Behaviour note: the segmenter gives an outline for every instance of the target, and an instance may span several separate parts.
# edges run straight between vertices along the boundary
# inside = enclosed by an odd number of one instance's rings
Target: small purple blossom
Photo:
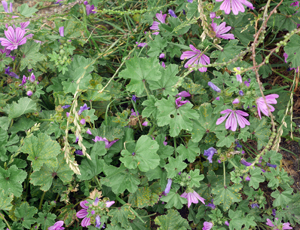
[[[250,181],[251,179],[248,175],[245,179],[246,181]]]
[[[79,137],[77,135],[76,138],[75,143],[77,143],[79,139]]]
[[[64,26],[60,27],[59,28],[59,33],[61,37],[64,37]]]
[[[209,203],[206,205],[204,205],[213,209],[217,208],[216,207],[213,203],[213,199],[212,198],[211,203]]]
[[[218,119],[216,123],[218,125],[224,122],[226,120],[227,116],[228,118],[225,124],[225,128],[227,129],[231,129],[232,131],[236,131],[237,127],[237,125],[238,123],[240,127],[243,128],[247,125],[250,125],[250,122],[246,119],[243,117],[248,116],[249,116],[249,114],[245,112],[240,110],[236,110],[226,109],[226,110],[219,112],[222,114],[226,114],[226,115]],[[228,116],[229,114],[229,118]]]
[[[168,179],[168,181],[166,187],[164,191],[164,195],[168,194],[170,191],[172,183],[172,179]]]
[[[183,105],[187,103],[190,103],[190,101],[186,100],[185,101],[181,101],[181,97],[179,97],[175,100],[176,106],[177,109]]]
[[[142,127],[143,126],[147,127],[148,125],[148,121],[146,121],[142,123]]]
[[[149,28],[152,30],[159,30],[159,24],[161,23],[165,24],[165,21],[167,14],[162,14],[162,11],[159,12],[161,13],[157,13],[156,16],[156,17],[159,21],[160,22],[154,21],[151,27]],[[157,35],[159,34],[159,32],[155,32],[152,34]]]
[[[272,214],[275,218],[276,214],[276,209],[272,209]]]
[[[100,217],[98,214],[95,219],[95,226],[96,228],[100,228],[101,222],[100,221]]]
[[[220,99],[220,97],[217,97],[214,99],[219,101]]]
[[[161,63],[163,64],[161,64],[163,68],[166,68],[166,66],[164,62]]]
[[[27,77],[24,75],[23,74],[22,83],[18,86],[23,86],[27,81]]]
[[[70,116],[70,112],[66,112],[66,116],[69,117]]]
[[[299,1],[296,1],[292,3],[291,2],[290,6],[295,6],[299,7]]]
[[[211,12],[210,15],[211,20],[212,19],[217,18],[217,19],[222,18],[220,16],[216,16],[216,12]]]
[[[229,222],[227,221],[225,221],[224,224],[228,226],[229,226]]]
[[[80,122],[82,125],[85,125],[86,122],[85,119],[81,119]]]
[[[180,59],[182,60],[187,59],[191,59],[185,63],[184,67],[187,68],[191,67],[195,67],[200,64],[205,65],[211,64],[210,63],[210,58],[204,54],[199,50],[194,47],[193,45],[189,45],[192,51],[184,51],[181,56]],[[207,67],[200,67],[198,70],[201,72],[205,72],[207,71]]]
[[[221,89],[216,86],[216,85],[211,82],[208,82],[208,86],[209,86],[215,91],[219,93],[221,92]]]
[[[276,168],[278,166],[275,164],[266,163],[267,166],[270,167]]]
[[[87,134],[92,135],[92,133],[89,128],[86,132]]]
[[[182,91],[175,96],[177,97],[190,97],[191,96],[189,92],[185,91]]]
[[[187,0],[187,2],[192,3],[193,3],[193,0]]]
[[[169,8],[168,12],[172,17],[177,18],[177,17],[174,11],[170,9]]]
[[[205,222],[204,221],[202,230],[209,230],[213,227],[213,223],[209,222]]]
[[[165,54],[163,53],[162,52],[159,56],[159,58],[163,58],[161,59],[165,58]]]
[[[81,115],[82,112],[86,110],[90,109],[86,104],[86,103],[82,106],[81,106],[78,112],[78,115]]]
[[[253,203],[252,205],[251,203],[251,208],[254,209],[255,208],[259,208],[259,205],[257,203]]]
[[[241,90],[240,89],[239,94],[240,96],[244,96],[244,92]]]
[[[279,226],[276,224],[275,226],[274,223],[269,219],[267,219],[266,225],[270,226],[271,227],[276,227],[272,229],[274,229],[274,230],[278,229]],[[293,229],[290,225],[290,224],[288,221],[287,223],[283,223],[282,226],[281,230],[282,228],[282,230]],[[275,223],[278,222],[278,218],[275,218]],[[281,223],[278,224],[281,225]]]
[[[114,203],[115,205],[115,201],[107,201],[106,204],[107,209],[108,208],[112,206]]]
[[[253,163],[250,163],[246,161],[245,161],[243,158],[240,162],[244,165],[248,167],[249,166]]]
[[[211,147],[209,149],[205,150],[204,151],[204,155],[208,157],[207,158],[209,161],[209,163],[213,163],[212,160],[213,155],[216,154],[217,154],[217,150],[215,148]]]
[[[23,30],[19,27],[18,27],[15,29],[14,29],[10,26],[9,26],[7,31],[4,31],[6,38],[0,38],[1,45],[5,47],[10,50],[14,50],[18,48],[18,46],[25,44],[27,40],[26,41],[26,37],[24,37],[25,33],[25,30]]]
[[[34,74],[32,72],[30,77],[28,77],[28,79],[32,84],[36,79],[36,78]]]
[[[132,99],[135,103],[137,99],[136,95],[135,94],[134,96],[133,94]]]
[[[65,105],[61,107],[64,109],[66,109],[72,106],[70,105]]]
[[[251,86],[250,85],[248,81],[244,81],[244,83],[246,86],[247,87]]]
[[[64,221],[58,221],[52,226],[48,227],[48,230],[63,230],[66,228],[62,227],[64,225]]]
[[[147,43],[140,43],[136,42],[138,48],[139,47],[143,47],[147,46]]]
[[[256,100],[258,114],[261,120],[261,112],[266,116],[268,116],[269,118],[268,107],[270,111],[271,112],[275,111],[275,108],[270,104],[277,104],[276,98],[280,97],[279,96],[278,94],[272,94],[265,96],[266,102],[267,103],[266,105],[263,97],[261,97],[257,99]]]
[[[239,104],[240,102],[238,98],[237,98],[233,100],[232,104]]]
[[[238,82],[242,83],[242,78],[240,74],[236,74],[236,78]],[[236,67],[236,68],[239,72],[241,70],[240,67]]]
[[[198,193],[193,190],[193,192],[185,192],[180,196],[187,199],[188,203],[188,208],[190,207],[192,203],[193,203],[197,204],[199,199],[204,205],[205,203],[204,201],[205,199],[201,197]]]
[[[76,149],[75,154],[79,155],[83,155],[83,152],[81,150],[77,150]]]
[[[92,14],[90,13],[94,14],[97,12],[94,10],[98,10],[96,9],[98,8],[93,5],[91,5],[87,4],[86,7],[86,11],[87,15]]]
[[[216,37],[224,39],[235,39],[233,34],[224,34],[226,33],[232,28],[229,26],[226,27],[226,22],[224,22],[219,25],[215,24],[217,23],[212,23],[211,25],[216,35]]]
[[[216,0],[216,2],[223,2],[220,7],[220,10],[224,10],[225,14],[230,14],[231,11],[231,9],[234,15],[238,15],[239,12],[245,12],[244,5],[250,8],[250,9],[254,9],[253,4],[249,2],[246,0]]]
[[[28,92],[27,90],[27,94],[26,92],[27,96],[29,96],[29,97],[33,95],[33,93],[30,89]]]
[[[129,116],[137,116],[135,117],[139,116],[139,112],[137,111],[135,112],[132,108],[131,110],[131,115]]]
[[[107,148],[107,149],[111,147],[112,145],[118,141],[118,139],[116,140],[114,140],[110,142],[105,138],[99,137],[101,136],[96,136],[95,139],[93,139],[94,142],[103,141],[105,142],[105,148]]]

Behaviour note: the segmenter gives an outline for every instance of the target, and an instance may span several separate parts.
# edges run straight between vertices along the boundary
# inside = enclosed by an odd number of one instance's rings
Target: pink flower
[[[190,103],[190,101],[186,100],[185,101],[181,101],[181,97],[179,97],[175,100],[176,106],[177,109],[183,105],[187,103]]]
[[[242,78],[240,74],[236,74],[236,78],[238,82],[242,83],[242,81],[243,83]],[[240,67],[236,67],[236,69],[240,71],[241,70]]]
[[[59,26],[59,30],[60,36],[64,37],[64,26],[60,27]]]
[[[216,18],[220,18],[220,16],[216,16],[216,12],[211,12],[210,15],[211,20],[212,19]]]
[[[163,68],[166,68],[166,66],[164,62],[161,63],[163,64],[161,64]]]
[[[107,209],[108,208],[112,206],[115,202],[116,201],[107,201],[106,204]]]
[[[231,9],[234,15],[238,15],[238,12],[245,12],[244,5],[252,9],[254,9],[253,4],[249,2],[246,0],[216,0],[216,2],[223,2],[220,7],[220,10],[224,10],[225,14],[230,14],[231,11]]]
[[[180,96],[181,97],[190,97],[191,96],[189,92],[185,91],[182,91],[176,95],[176,97]]]
[[[205,204],[204,200],[206,199],[203,198],[197,193],[193,190],[193,192],[188,192],[190,193],[184,192],[181,196],[181,197],[186,198],[188,201],[188,208],[190,207],[191,203],[194,203],[197,204],[199,199],[203,204]]]
[[[139,112],[137,111],[136,113],[132,108],[131,110],[131,115],[129,116],[139,116]]]
[[[226,129],[231,129],[232,131],[236,131],[237,127],[237,122],[242,129],[243,127],[244,129],[245,125],[250,125],[250,123],[246,118],[245,120],[244,116],[249,116],[249,114],[240,110],[236,110],[226,109],[226,110],[219,112],[222,114],[227,114],[217,120],[216,125],[218,125],[225,121],[229,114],[229,118],[227,120],[225,125]]]
[[[186,59],[190,59],[184,66],[185,68],[189,68],[189,64],[191,67],[195,67],[199,64],[205,65],[210,64],[210,58],[204,54],[199,50],[194,47],[193,45],[189,45],[192,50],[193,51],[187,51],[183,52],[180,58],[182,60]],[[201,72],[205,72],[207,71],[207,67],[202,67],[198,69]]]
[[[89,207],[84,204],[88,203],[88,201],[87,201],[84,201],[80,202],[80,206],[84,209],[82,209],[76,213],[76,216],[79,218],[84,218],[81,223],[81,225],[82,227],[86,227],[90,225],[91,225],[90,218],[85,217],[88,215],[88,211],[87,211]]]
[[[27,96],[29,96],[29,97],[33,95],[33,93],[30,89],[28,92],[27,90],[27,94],[26,92]]]
[[[92,133],[89,128],[86,132],[87,134],[92,135]]]
[[[292,3],[291,2],[290,6],[295,6],[299,7],[299,1],[296,1]]]
[[[136,42],[137,46],[138,47],[142,47],[147,46],[147,43],[140,43]]]
[[[146,126],[144,127],[148,126],[148,122],[146,121],[142,123],[142,126]]]
[[[165,21],[167,14],[162,14],[162,11],[159,12],[161,13],[157,13],[156,16],[156,17],[159,21],[160,22],[154,21],[151,27],[149,28],[152,30],[159,30],[159,24],[161,23],[165,24]],[[158,33],[160,32],[156,32],[152,34],[157,35],[160,34]]]
[[[286,53],[283,54],[285,61],[286,64],[287,62],[288,54]],[[296,70],[297,74],[299,70],[299,67],[297,67]],[[291,70],[296,69],[294,68],[288,68]],[[295,54],[296,54],[296,53],[295,52]]]
[[[265,115],[269,117],[268,109],[267,106],[268,106],[271,112],[275,111],[275,108],[269,104],[277,104],[276,98],[277,98],[280,96],[276,94],[271,94],[266,96],[265,95],[267,105],[265,103],[263,97],[256,99],[257,108],[258,112],[258,114],[261,120],[261,112]]]
[[[278,230],[279,228],[278,224],[279,225],[281,225],[281,223],[274,225],[272,221],[269,219],[268,218],[266,224],[271,227],[275,227],[271,229]],[[293,229],[290,225],[290,224],[288,221],[287,223],[283,223],[282,226],[281,230],[282,228],[282,230]],[[278,223],[278,218],[275,218],[275,223]]]
[[[48,228],[48,230],[62,230],[66,228],[62,227],[64,225],[64,221],[57,221],[54,225]]]
[[[202,230],[209,230],[213,227],[213,223],[209,222],[205,222],[204,221]]]
[[[4,31],[6,38],[0,38],[1,45],[6,47],[7,49],[12,50],[19,48],[17,47],[24,44],[27,42],[26,37],[24,37],[25,33],[25,30],[23,30],[19,27],[18,27],[15,29],[14,29],[10,26],[9,26],[7,31]]]
[[[235,39],[233,34],[224,34],[226,33],[232,28],[229,26],[226,27],[226,22],[225,22],[221,23],[218,27],[216,23],[212,23],[211,25],[216,35],[216,37],[226,39]]]
[[[237,98],[233,100],[232,104],[236,104],[240,103],[239,99]]]
[[[22,29],[25,30],[23,29],[27,30],[29,29],[25,29],[30,23],[30,21],[26,21],[28,22],[22,22],[20,23],[21,29]]]
[[[114,140],[110,142],[105,138],[99,137],[101,136],[96,136],[95,139],[93,139],[94,142],[103,141],[105,142],[105,148],[107,148],[107,149],[111,147],[114,143],[118,141],[119,140]]]

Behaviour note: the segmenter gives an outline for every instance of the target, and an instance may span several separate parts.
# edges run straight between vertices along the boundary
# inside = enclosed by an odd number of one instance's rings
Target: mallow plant
[[[51,4],[55,10],[45,16],[38,14],[44,7],[41,2],[30,8],[26,3],[17,7],[15,3],[3,0],[0,10],[0,71],[1,75],[0,106],[0,229],[40,229],[44,230],[81,229],[135,230],[146,229],[200,229],[204,230],[249,229],[293,229],[300,221],[299,191],[295,188],[293,178],[285,171],[279,149],[282,138],[294,139],[295,125],[292,119],[293,94],[298,85],[300,58],[299,2],[278,0],[269,1],[223,0],[130,1],[58,1]],[[290,91],[270,80],[275,74],[291,83]]]

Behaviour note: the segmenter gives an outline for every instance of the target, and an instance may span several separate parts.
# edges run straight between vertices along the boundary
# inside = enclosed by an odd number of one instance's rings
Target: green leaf
[[[28,138],[25,139],[24,144],[21,150],[23,152],[29,154],[27,159],[31,161],[32,161],[32,167],[34,171],[36,171],[40,170],[43,164],[45,164],[49,167],[53,168],[57,167],[57,161],[56,157],[60,152],[61,147],[60,146],[57,142],[52,140],[49,136],[43,133],[39,133],[37,137],[33,136],[33,135]]]
[[[205,134],[205,133],[214,132],[216,126],[216,122],[219,117],[219,115],[217,115],[213,114],[213,109],[209,103],[205,103],[201,105],[198,111],[200,119],[194,120],[193,129],[191,133],[192,134],[192,138],[191,138],[193,142],[198,142],[202,139]]]
[[[200,148],[198,147],[198,143],[195,143],[191,141],[189,141],[187,146],[186,147],[182,144],[176,149],[179,154],[183,157],[183,160],[187,159],[190,162],[194,162],[195,158],[200,155]]]
[[[182,87],[185,89],[192,95],[202,94],[202,95],[206,93],[206,91],[203,87],[203,86],[199,84],[195,84],[192,79],[186,78],[182,84]]]
[[[44,61],[46,58],[47,57],[43,54],[39,52],[41,44],[38,43],[33,40],[28,40],[25,44],[21,46],[21,51],[23,54],[21,61],[20,71],[21,69],[21,71],[25,69],[26,67],[29,69],[31,69],[36,66],[37,62]]]
[[[154,81],[158,81],[161,77],[161,73],[159,69],[162,68],[158,61],[159,60],[155,57],[151,58],[143,58],[135,57],[126,61],[126,69],[120,72],[119,77],[122,78],[127,79],[131,79],[130,83],[126,86],[126,89],[131,92],[136,92],[137,97],[138,96],[142,96],[145,91],[144,83],[143,82],[151,80]]]
[[[159,216],[155,218],[155,224],[156,224],[160,226],[158,229],[159,230],[182,230],[191,229],[189,225],[187,220],[182,218],[178,211],[177,210],[169,209],[167,215],[165,215]]]
[[[300,36],[296,34],[294,34],[290,39],[290,40],[284,48],[284,50],[288,55],[287,62],[291,62],[291,67],[296,68],[299,66],[300,66],[300,49],[299,45],[300,41]]]
[[[193,17],[198,18],[199,16],[198,7],[198,3],[195,1],[193,1],[193,2],[186,5],[187,9],[188,9],[187,14],[187,16],[186,14],[188,20],[191,20]]]
[[[231,186],[227,186],[226,189],[222,184],[212,189],[212,193],[216,195],[214,199],[214,204],[217,205],[223,204],[223,208],[225,212],[227,210],[231,207],[229,206],[235,202],[240,202],[241,200],[241,194],[237,193],[242,189],[243,186],[240,184],[235,184]]]
[[[179,156],[176,158],[170,157],[168,158],[169,162],[166,166],[165,164],[165,169],[167,170],[168,174],[168,178],[172,179],[173,178],[178,175],[178,173],[182,171],[182,170],[186,168],[187,164],[183,162],[183,160],[181,156]]]
[[[150,89],[153,90],[158,90],[158,92],[163,94],[163,96],[173,95],[174,97],[177,93],[177,90],[174,90],[174,92],[172,87],[178,82],[179,77],[175,75],[179,72],[178,70],[178,66],[174,64],[169,64],[165,69],[161,70],[162,74],[161,75],[161,79],[160,79],[156,81],[149,81]]]
[[[271,132],[271,126],[270,124],[264,116],[260,121],[258,118],[252,117],[250,119],[250,131],[253,132],[254,132],[254,134],[257,139],[257,147],[259,151],[262,147],[267,145]]]
[[[174,147],[167,145],[164,144],[166,137],[167,136],[163,133],[162,133],[158,135],[155,139],[159,145],[159,148],[158,152],[157,152],[161,159],[163,159],[167,158],[173,154],[174,152]]]
[[[159,155],[156,153],[159,147],[159,146],[156,141],[152,140],[149,136],[143,135],[138,139],[134,152],[134,156],[133,153],[128,151],[129,150],[124,150],[120,153],[123,157],[120,158],[121,163],[122,161],[126,167],[130,169],[134,169],[138,167],[140,171],[145,172],[155,168],[159,165],[160,159]]]
[[[112,141],[116,139],[121,139],[123,137],[124,133],[124,132],[123,128],[119,126],[115,127],[117,125],[113,124],[114,126],[107,125],[106,126],[104,122],[101,125],[100,129],[98,130],[96,134],[101,137],[105,137],[107,140]]]
[[[280,207],[278,206],[284,207],[289,204],[292,200],[292,198],[293,198],[291,194],[293,193],[293,189],[291,188],[290,188],[286,190],[282,192],[281,192],[277,190],[272,193],[271,194],[272,197],[276,199],[273,202],[273,206],[276,207]]]
[[[5,130],[8,130],[9,124],[10,126],[11,119],[8,117],[2,116],[4,117],[0,117],[0,127]]]
[[[219,58],[215,61],[219,63],[230,61],[229,60],[234,58],[237,54],[238,55],[243,48],[244,47],[238,46],[238,42],[240,42],[236,39],[232,40],[230,40],[224,47],[222,50],[217,50],[213,52],[210,56],[210,58]]]
[[[25,179],[27,175],[28,174],[24,171],[19,169],[14,165],[13,165],[8,169],[6,170],[0,167],[0,182],[1,186],[0,189],[2,189],[13,194],[14,196],[19,197],[21,196],[23,190],[22,187],[22,183]]]
[[[150,117],[151,115],[152,114],[155,118],[156,116],[158,111],[156,105],[155,107],[155,103],[159,100],[155,97],[156,96],[150,95],[147,100],[146,100],[141,104],[146,107],[142,112],[142,116],[145,117]]]
[[[189,173],[190,179],[189,183],[188,181],[190,187],[192,188],[193,187],[198,187],[196,188],[200,187],[200,180],[201,182],[204,178],[204,176],[202,173],[200,176],[200,170],[198,169],[194,169],[196,170],[191,170]]]
[[[99,156],[102,156],[106,154],[105,143],[104,141],[100,141],[95,143],[93,148],[92,148],[90,156],[91,158],[91,160],[87,159],[82,160],[82,161],[79,167],[80,169],[81,175],[77,175],[77,177],[81,180],[89,180],[96,176],[97,176],[103,171],[104,161],[103,159],[99,159]]]
[[[260,183],[265,181],[265,178],[262,174],[261,176],[262,172],[261,169],[257,167],[254,169],[250,169],[251,179],[249,182],[249,186],[252,186],[254,189],[258,189]]]
[[[191,25],[187,23],[188,24],[183,24],[178,17],[174,18],[175,17],[169,17],[168,20],[169,24],[170,22],[171,27],[173,30],[172,32],[176,34],[178,37],[178,35],[182,35],[186,33],[187,33],[191,26]]]
[[[38,209],[34,207],[29,205],[27,202],[23,202],[20,206],[21,207],[16,208],[15,212],[14,213],[16,217],[22,220],[22,226],[28,229],[30,229],[32,224],[33,224],[37,221],[36,220],[33,216],[38,212]]]
[[[56,215],[51,213],[39,212],[38,214],[39,216],[37,220],[37,223],[41,224],[42,229],[48,229],[48,227],[53,226],[55,223]]]
[[[250,215],[250,214],[245,217],[242,215],[242,211],[240,210],[239,210],[235,212],[233,210],[229,210],[229,216],[231,220],[230,222],[229,229],[232,230],[249,229],[250,226],[254,227],[257,226],[256,222],[254,221],[255,219],[255,217]],[[246,227],[242,228],[243,224]]]
[[[140,209],[136,209],[135,211],[140,215],[144,222],[143,224],[138,218],[135,218],[132,223],[130,220],[130,224],[133,230],[142,230],[140,229],[147,230],[151,230],[151,226],[150,217],[147,217],[148,213],[146,210]]]
[[[280,220],[283,219],[283,222],[290,222],[292,226],[297,225],[295,224],[300,223],[300,202],[299,204],[300,197],[300,193],[298,193],[293,195],[293,199],[288,205],[288,207],[286,207],[282,210],[277,210],[276,213],[276,217],[280,219]]]
[[[273,150],[271,150],[267,152],[263,155],[263,160],[267,162],[270,162],[272,164],[280,165],[280,161],[282,160],[282,154],[277,152]]]
[[[74,173],[73,172],[68,165],[65,160],[63,154],[59,154],[57,158],[58,159],[58,163],[57,167],[53,168],[52,166],[48,167],[45,163],[39,171],[36,171],[32,173],[30,179],[31,179],[31,183],[36,186],[41,186],[40,190],[44,191],[48,191],[52,185],[53,179],[57,176],[65,183],[70,182]]]
[[[285,12],[281,10],[280,9],[280,14],[273,14],[268,22],[268,26],[272,26],[273,28],[274,24],[276,26],[278,30],[288,30],[289,32],[297,28],[297,24],[299,24],[300,22],[299,17],[300,15],[297,10],[296,13],[292,12]]]
[[[8,57],[6,57],[6,53],[4,53],[2,54],[1,52],[0,57],[0,71],[2,72],[5,68],[7,66],[13,61],[12,58]]]
[[[30,119],[25,117],[21,117],[17,122],[13,124],[13,125],[9,130],[9,132],[14,133],[18,133],[16,132],[22,131],[29,130],[36,122]]]
[[[140,187],[135,193],[131,193],[129,196],[129,198],[128,202],[134,206],[134,207],[143,208],[148,206],[152,206],[159,201],[159,195],[156,193],[152,191],[150,187]]]
[[[19,117],[24,114],[35,112],[37,111],[36,104],[33,100],[27,97],[23,97],[18,100],[18,103],[14,102],[13,103],[6,106],[3,110],[7,113],[9,118],[11,119]]]
[[[13,205],[11,203],[13,199],[14,196],[13,195],[11,192],[6,190],[0,189],[0,210],[6,210],[8,211],[12,209],[13,207]]]
[[[117,167],[112,166],[112,165],[108,166],[105,164],[103,168],[105,173],[106,177],[102,178],[102,183],[107,186],[112,188],[112,190],[115,194],[119,194],[124,192],[127,189],[130,193],[134,193],[138,188],[138,186],[140,182],[139,178],[136,172],[134,173],[129,170],[122,164],[119,168]]]
[[[158,122],[158,126],[161,126],[170,125],[170,137],[174,137],[178,135],[182,129],[187,130],[192,130],[193,126],[193,123],[191,119],[198,119],[198,115],[196,111],[192,109],[193,105],[192,103],[187,103],[178,108],[176,108],[175,99],[174,97],[169,96],[167,100],[163,98],[163,99],[155,103],[155,104],[158,108],[159,112],[157,115]]]
[[[25,3],[18,7],[18,12],[19,10],[20,14],[26,17],[31,17],[34,13],[38,11],[39,10],[34,7],[36,6],[32,7],[29,7],[28,4]]]
[[[235,142],[235,138],[231,134],[227,135],[228,132],[226,131],[222,131],[224,132],[216,132],[216,135],[219,140],[216,145],[218,146],[216,147],[221,147],[226,146],[228,148]]]
[[[175,209],[180,209],[184,206],[183,205],[187,203],[187,199],[182,197],[173,189],[166,195],[168,196],[162,196],[160,200],[168,203],[165,206],[165,208],[170,209],[173,207],[177,208]]]
[[[111,224],[114,225],[120,223],[122,227],[127,228],[125,229],[130,229],[130,223],[128,219],[132,220],[136,217],[135,216],[131,210],[131,208],[129,204],[126,204],[121,207],[122,208],[110,209],[110,210],[108,214],[111,218]]]
[[[159,56],[160,52],[161,54],[163,50],[167,45],[167,40],[163,38],[158,34],[159,35],[156,35],[154,40],[148,43],[148,45],[150,48],[148,52],[146,53],[151,57],[155,57]]]

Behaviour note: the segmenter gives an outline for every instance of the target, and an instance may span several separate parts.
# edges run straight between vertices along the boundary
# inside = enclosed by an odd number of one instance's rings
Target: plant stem
[[[131,210],[137,217],[142,223],[145,223],[135,210],[130,207]],[[116,195],[116,200],[122,204],[124,204],[122,205],[126,204],[126,202],[122,200],[122,199],[117,196]]]
[[[39,206],[39,210],[41,210],[44,197],[46,192],[44,190],[44,192],[41,198]]]
[[[9,224],[2,213],[0,211],[0,216],[4,221],[9,229],[10,230],[12,230],[11,226]]]
[[[224,189],[226,186],[226,180],[225,171],[226,173],[225,168],[225,161],[223,161],[223,169],[224,183]]]
[[[99,187],[100,190],[102,187],[101,183],[100,182],[96,176],[94,178],[96,181]]]

